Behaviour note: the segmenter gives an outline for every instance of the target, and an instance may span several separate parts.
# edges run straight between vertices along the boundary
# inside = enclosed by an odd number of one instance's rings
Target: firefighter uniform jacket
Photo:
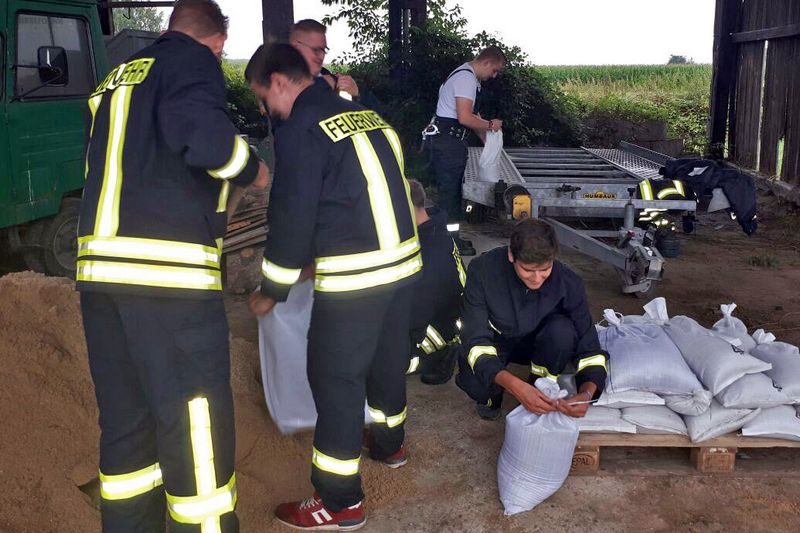
[[[585,290],[581,278],[562,263],[555,260],[551,274],[540,289],[533,291],[528,289],[518,277],[508,258],[507,247],[499,247],[471,261],[465,289],[462,316],[463,325],[461,337],[468,364],[484,387],[490,387],[499,371],[506,366],[498,355],[510,352],[521,339],[534,331],[551,314],[561,314],[571,320],[577,334],[577,349],[573,360],[578,387],[587,380],[596,383],[598,397],[605,385],[607,355],[601,348],[588,306]],[[554,377],[545,367],[532,373],[545,377]]]
[[[227,117],[223,75],[218,60],[208,48],[180,32],[169,32],[113,70],[90,97],[91,124],[86,164],[87,181],[84,189],[79,226],[77,285],[80,290],[143,292],[151,295],[204,298],[221,296],[220,257],[226,225],[225,209],[231,183],[242,186],[252,183],[258,172],[258,159]]]
[[[417,346],[428,355],[442,348],[453,340],[458,334],[457,322],[460,314],[461,298],[466,278],[466,274],[457,248],[447,229],[447,213],[437,208],[431,208],[427,210],[430,219],[418,226],[419,237],[423,262],[422,278],[414,285],[414,295],[412,300],[411,329],[412,346]]]
[[[318,297],[353,295],[381,287],[399,287],[414,280],[423,266],[408,186],[403,173],[403,155],[398,135],[378,114],[343,98],[316,82],[304,90],[296,99],[290,117],[277,129],[275,138],[276,170],[270,195],[269,220],[270,230],[263,259],[261,293],[278,301],[285,301],[291,286],[298,281],[303,267],[315,263],[315,290]]]
[[[659,179],[655,180],[645,179],[639,182],[638,195],[641,199],[648,200],[683,200],[687,198],[687,192],[682,181],[677,179]],[[639,212],[638,221],[644,225],[653,224],[657,226],[665,226],[671,224],[669,220],[663,216],[667,209],[655,208],[645,208]]]

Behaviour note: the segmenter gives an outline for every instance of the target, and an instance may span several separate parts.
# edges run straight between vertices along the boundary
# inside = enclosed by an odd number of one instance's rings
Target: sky
[[[467,30],[471,35],[484,30],[497,36],[505,43],[520,46],[535,65],[619,64],[663,64],[673,54],[687,56],[700,63],[711,63],[712,57],[715,0],[457,0],[468,23]],[[248,58],[261,41],[261,0],[217,0],[230,20],[229,36],[225,54],[231,59]],[[320,19],[334,8],[323,5],[319,0],[294,0],[294,20],[306,18]],[[346,25],[339,23],[328,30],[328,43],[330,48],[329,61],[350,49]],[[457,1],[448,0],[451,5]]]

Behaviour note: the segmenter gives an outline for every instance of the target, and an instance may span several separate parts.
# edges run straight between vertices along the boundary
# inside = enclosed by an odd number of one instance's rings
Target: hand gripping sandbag
[[[740,348],[749,354],[756,344],[748,333],[746,325],[739,319],[731,315],[738,305],[734,303],[729,304],[724,304],[720,305],[720,310],[723,316],[723,318],[716,322],[712,327],[712,331],[720,334],[725,337],[738,339],[741,343]]]
[[[753,338],[757,345],[752,351],[753,356],[772,365],[772,369],[764,373],[771,378],[793,402],[800,403],[800,350],[795,346],[782,342],[776,342],[774,334],[766,333],[762,328],[753,333]]]
[[[269,314],[259,317],[259,343],[262,378],[266,402],[271,416],[282,435],[315,428],[317,414],[306,372],[307,362],[307,337],[313,304],[314,285],[313,280],[308,280],[295,285],[291,288],[286,302],[277,303]],[[365,405],[365,422],[371,421]]]
[[[768,371],[772,366],[745,353],[739,346],[741,342],[736,339],[727,339],[701,326],[694,320],[685,316],[668,317],[664,298],[657,298],[645,306],[646,313],[655,321],[664,323],[664,330],[678,348],[686,362],[702,383],[713,395],[717,395],[725,388],[745,375]]]
[[[770,377],[762,373],[758,374],[748,374],[724,389],[716,398],[725,408],[769,408],[794,403]]]
[[[636,426],[636,432],[642,434],[673,434],[688,435],[688,431],[685,423],[681,417],[666,406],[657,406],[633,407],[622,409],[622,419]]]
[[[623,420],[621,410],[612,408],[604,407],[590,406],[585,416],[578,419],[578,427],[580,432],[632,433],[636,433],[636,426],[629,422]]]
[[[507,516],[530,510],[548,498],[560,488],[568,475],[579,433],[576,420],[560,412],[552,412],[541,416],[530,412],[521,405],[507,415],[505,439],[499,456],[497,470],[499,494]],[[557,384],[545,378],[539,378],[534,385],[549,397],[554,398],[565,396],[565,391],[560,391]]]
[[[728,433],[736,431],[755,418],[762,411],[758,409],[753,410],[745,409],[726,409],[714,399],[709,410],[701,415],[684,417],[691,441],[695,443],[706,441]]]
[[[500,155],[503,149],[503,137],[502,130],[496,131],[487,131],[486,138],[479,161],[479,181],[496,182],[499,180],[499,169]]]
[[[750,421],[742,428],[742,435],[755,437],[785,439],[787,440],[800,441],[800,410],[793,406],[781,406],[763,410],[760,414]]]
[[[644,321],[633,323],[626,323],[613,310],[605,309],[604,316],[609,324],[607,328],[598,332],[601,345],[609,354],[609,371],[606,390],[609,394],[632,390],[643,391],[659,394],[677,394],[690,395],[704,388],[686,363],[679,350],[657,323]]]

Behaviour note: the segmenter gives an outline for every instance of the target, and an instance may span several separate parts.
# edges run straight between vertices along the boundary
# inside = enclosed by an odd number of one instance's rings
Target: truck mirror
[[[69,80],[66,50],[62,47],[56,46],[43,46],[38,48],[37,56],[39,61],[37,66],[40,80],[43,84],[47,85],[66,86]]]

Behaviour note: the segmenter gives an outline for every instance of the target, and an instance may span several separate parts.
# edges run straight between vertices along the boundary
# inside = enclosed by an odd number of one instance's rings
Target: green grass
[[[709,100],[712,69],[710,65],[610,65],[606,66],[544,66],[536,68],[569,95],[577,99],[586,115],[605,115],[635,121],[641,119],[658,119],[666,122],[670,135],[685,139],[686,151],[703,153],[706,147],[706,127],[709,110]]]

